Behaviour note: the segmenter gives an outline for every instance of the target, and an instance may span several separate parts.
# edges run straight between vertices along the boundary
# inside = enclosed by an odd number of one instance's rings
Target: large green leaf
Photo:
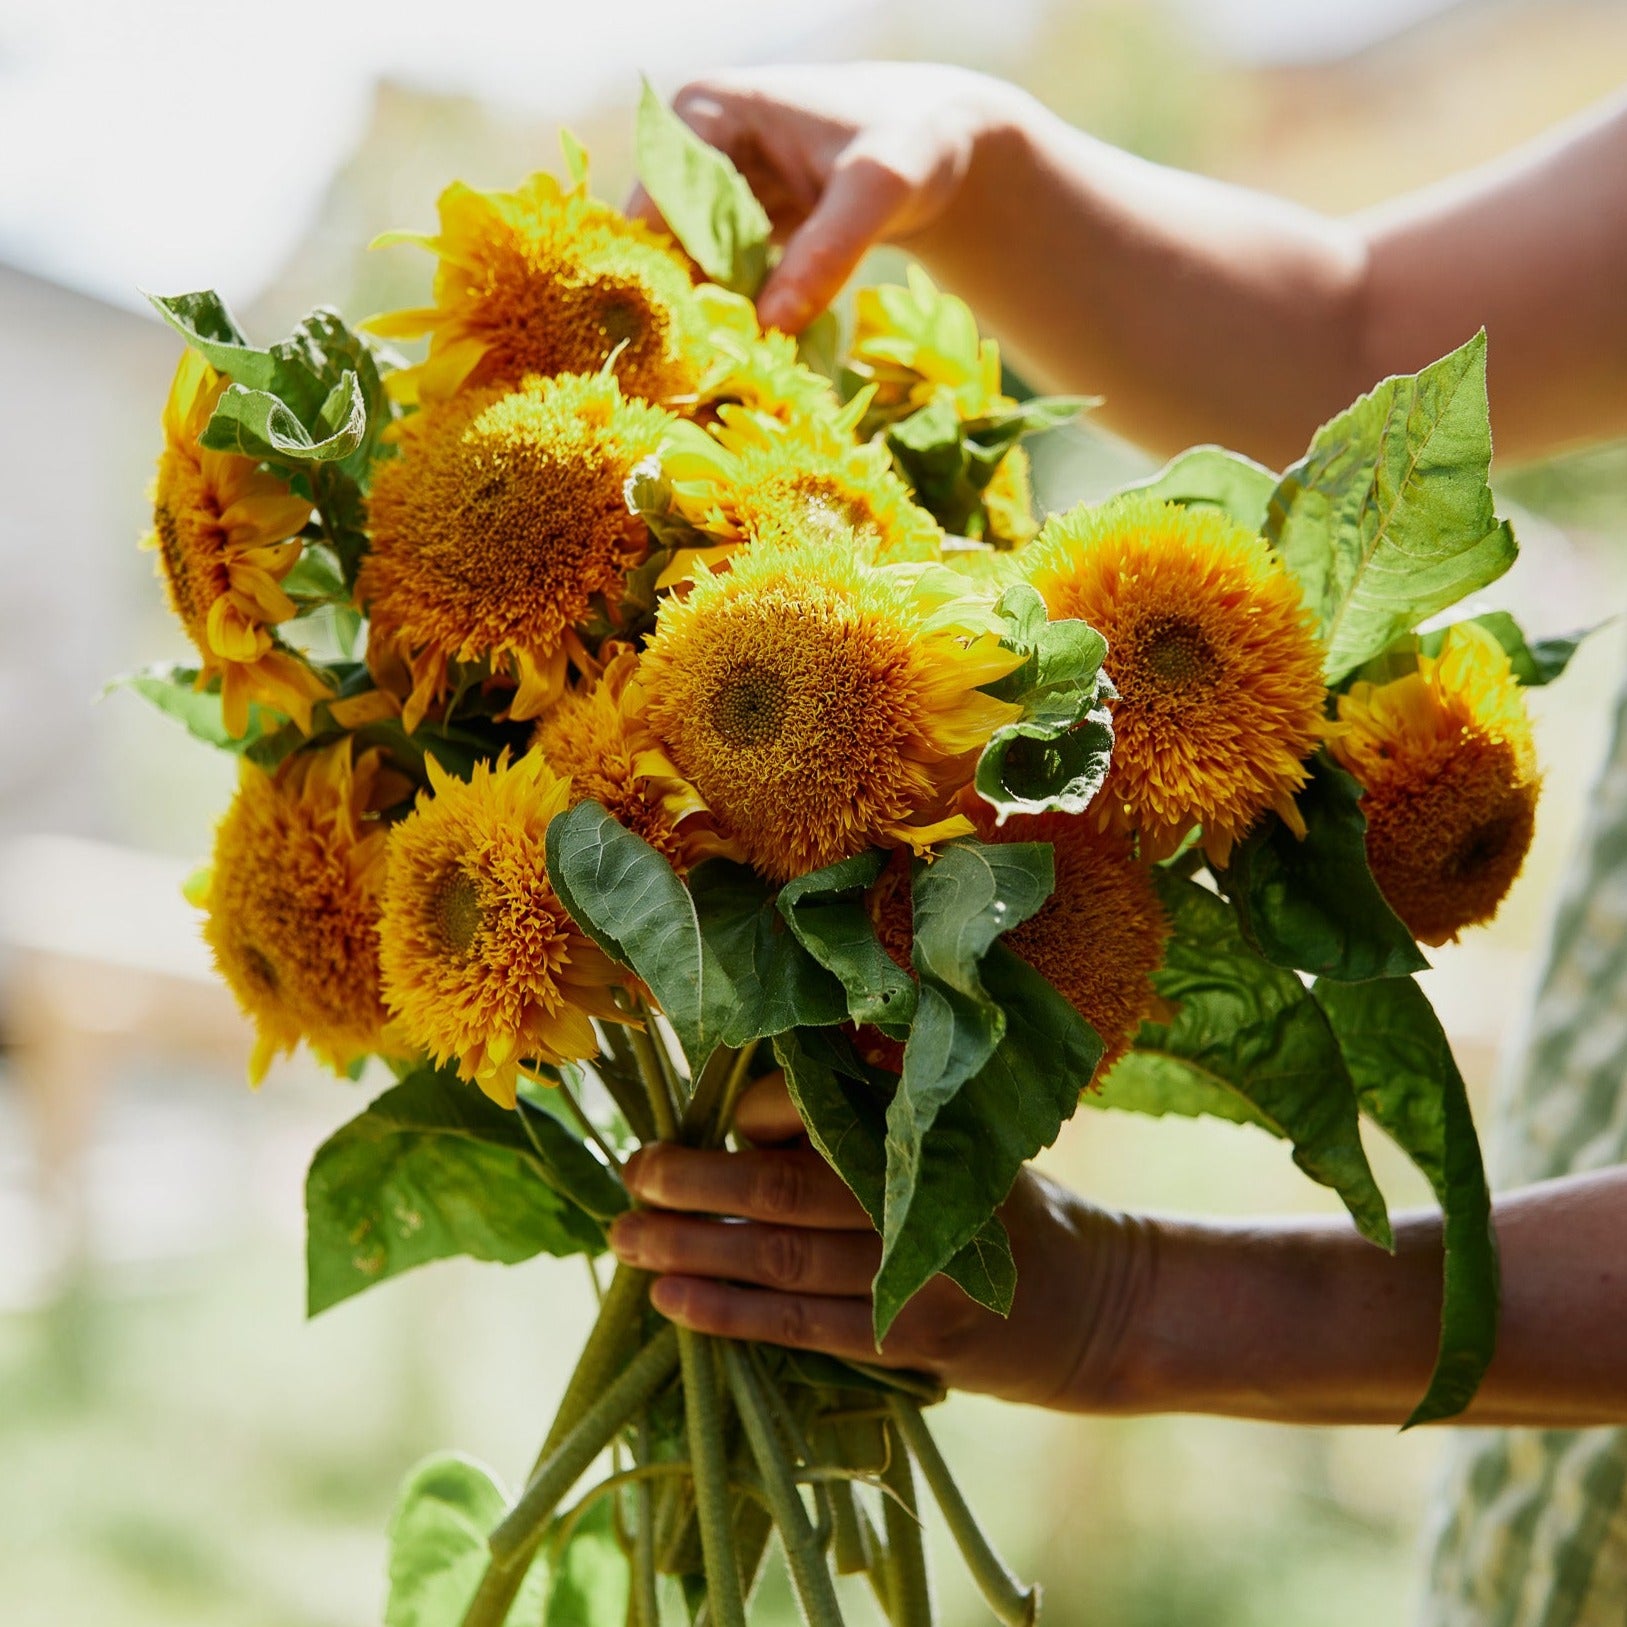
[[[853,1022],[879,1025],[903,1033],[913,1013],[916,1000],[915,981],[892,960],[880,942],[866,904],[866,895],[889,860],[882,850],[871,850],[786,883],[780,890],[777,909],[807,952],[839,980],[846,995],[846,1016]]]
[[[687,880],[710,965],[715,963],[731,986],[720,1031],[722,1043],[733,1047],[798,1026],[820,1026],[841,1023],[847,1016],[847,996],[837,977],[809,953],[781,915],[773,888],[747,866],[716,858],[698,866]]]
[[[726,155],[706,143],[669,108],[645,82],[637,116],[637,158],[640,181],[680,243],[712,280],[747,296],[756,295],[767,275],[771,221],[746,181]]]
[[[1454,1416],[1468,1407],[1493,1355],[1498,1325],[1500,1286],[1496,1241],[1491,1222],[1491,1199],[1467,1094],[1448,1041],[1426,995],[1411,978],[1355,985],[1318,982],[1313,991],[1342,1048],[1361,1107],[1403,1150],[1427,1178],[1443,1209],[1445,1254],[1442,1323],[1436,1365],[1425,1395],[1408,1420],[1408,1426]]]
[[[179,722],[196,738],[212,746],[235,753],[247,753],[268,731],[268,715],[260,706],[251,704],[245,735],[233,738],[226,729],[218,681],[203,690],[196,687],[199,669],[164,662],[112,679],[106,687],[106,692],[128,688],[165,714]]]
[[[600,805],[588,800],[553,819],[545,839],[550,882],[575,921],[610,957],[634,970],[651,991],[673,1027],[696,1076],[729,1021],[730,986],[703,941],[693,899],[666,859],[641,838],[624,828]]]
[[[614,1524],[614,1497],[600,1497],[575,1525],[563,1553],[556,1556],[547,1548],[541,1562],[547,1565],[547,1603],[540,1627],[625,1627],[631,1583],[629,1563],[617,1540]]]
[[[1281,1132],[1233,1088],[1219,1082],[1180,1057],[1161,1051],[1134,1049],[1122,1056],[1095,1087],[1083,1094],[1083,1103],[1096,1109],[1131,1111],[1147,1116],[1210,1117],[1253,1126],[1278,1136]]]
[[[1020,584],[1007,590],[995,608],[1009,627],[1001,642],[1026,656],[1023,666],[990,687],[990,693],[1024,707],[1022,717],[995,730],[979,758],[974,783],[981,797],[1003,813],[1082,812],[1102,786],[1109,771],[1113,736],[1108,702],[1113,692],[1101,668],[1107,649],[1105,638],[1081,620],[1048,620],[1043,600],[1031,585]]]
[[[1352,777],[1320,755],[1310,766],[1310,779],[1295,799],[1308,830],[1304,838],[1297,837],[1275,813],[1266,815],[1234,850],[1230,865],[1218,878],[1233,903],[1245,939],[1260,954],[1277,965],[1345,981],[1404,976],[1429,966],[1412,936],[1383,897],[1369,867],[1365,847],[1366,820],[1360,806],[1361,789]]]
[[[1183,505],[1218,509],[1249,530],[1257,533],[1264,527],[1268,506],[1279,476],[1244,456],[1207,444],[1180,453],[1150,479],[1131,488],[1140,494]]]
[[[361,385],[355,375],[347,372],[316,413],[316,430],[309,429],[282,398],[267,391],[252,390],[234,383],[224,392],[200,440],[209,449],[283,463],[314,463],[343,461],[363,444],[368,419]]]
[[[487,1535],[507,1511],[507,1497],[491,1475],[473,1460],[448,1453],[427,1460],[409,1474],[389,1526],[389,1591],[384,1614],[385,1627],[458,1627],[490,1560]],[[540,1564],[529,1573],[506,1617],[509,1627],[538,1627],[544,1606],[546,1571]]]
[[[859,1062],[843,1037],[828,1030],[800,1030],[774,1037],[774,1050],[811,1141],[854,1193],[879,1233],[884,1221],[886,1167],[885,1140],[885,1106],[890,1082]],[[940,1268],[976,1302],[1002,1312],[1009,1307],[1016,1280],[1009,1243],[997,1219],[992,1219]]]
[[[1002,945],[995,944],[980,964],[983,985],[1005,1014],[1004,1034],[989,1061],[938,1109],[928,1129],[915,1141],[900,1140],[890,1112],[883,1260],[874,1285],[875,1328],[879,1341],[910,1297],[964,1249],[978,1245],[1024,1164],[1056,1139],[1103,1054],[1098,1035],[1040,974]],[[1009,1310],[1009,1294],[995,1308]]]
[[[598,1253],[604,1246],[603,1225],[555,1184],[561,1154],[556,1142],[547,1156],[541,1155],[518,1114],[497,1107],[474,1086],[426,1068],[388,1091],[319,1147],[306,1180],[308,1308],[313,1315],[381,1281],[428,1262],[458,1254],[511,1264],[541,1254]]]
[[[1326,646],[1325,669],[1330,682],[1337,681],[1422,621],[1498,577],[1511,565],[1517,550],[1510,528],[1497,520],[1487,479],[1491,450],[1485,376],[1484,332],[1415,376],[1391,377],[1317,432],[1306,455],[1285,473],[1271,499],[1265,533],[1300,580]]]
[[[1108,1081],[1108,1104],[1138,1109],[1147,1100],[1160,1112],[1206,1112],[1205,1103],[1233,1095],[1248,1111],[1224,1111],[1219,1116],[1259,1124],[1292,1143],[1294,1160],[1308,1176],[1338,1193],[1364,1235],[1388,1249],[1393,1242],[1387,1211],[1361,1142],[1354,1089],[1343,1056],[1320,1006],[1295,973],[1269,964],[1248,948],[1228,903],[1202,887],[1165,871],[1154,871],[1159,893],[1173,928],[1164,965],[1153,980],[1160,996],[1178,1007],[1172,1022],[1142,1024],[1134,1054],[1157,1059],[1156,1073],[1144,1061],[1123,1060]],[[1178,1085],[1179,1071],[1189,1076],[1185,1090]]]

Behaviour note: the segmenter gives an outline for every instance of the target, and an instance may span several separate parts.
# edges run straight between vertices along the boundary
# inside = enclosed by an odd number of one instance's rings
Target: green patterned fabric
[[[1467,1430],[1450,1442],[1444,1487],[1438,1501],[1421,1623],[1434,1627],[1627,1627],[1627,1429],[1579,1431]],[[1530,1044],[1504,1098],[1494,1136],[1496,1185],[1503,1190],[1546,1178],[1627,1162],[1627,702],[1623,696],[1603,772],[1594,790],[1583,848],[1555,924],[1549,960],[1533,1013]]]

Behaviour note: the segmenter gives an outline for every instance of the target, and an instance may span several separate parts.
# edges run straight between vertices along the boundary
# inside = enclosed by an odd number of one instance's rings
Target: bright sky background
[[[0,259],[122,305],[139,305],[137,290],[212,286],[246,304],[281,264],[312,218],[331,175],[363,132],[376,82],[386,77],[438,91],[470,94],[565,121],[610,98],[632,99],[639,69],[668,88],[709,65],[795,55],[816,34],[828,48],[867,13],[896,6],[918,22],[924,46],[941,27],[962,52],[992,22],[1008,34],[1032,21],[1035,0],[474,0],[260,0],[7,0],[0,12]],[[1175,0],[1174,7],[1206,42],[1255,61],[1312,60],[1346,54],[1450,2],[1435,0]]]

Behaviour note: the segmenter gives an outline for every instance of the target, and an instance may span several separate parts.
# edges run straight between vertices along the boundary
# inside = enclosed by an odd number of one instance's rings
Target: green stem
[[[917,1408],[897,1397],[888,1400],[895,1429],[917,1461],[972,1576],[989,1607],[1003,1627],[1031,1627],[1037,1617],[1040,1599],[1038,1587],[1025,1587],[1010,1572],[994,1550],[956,1484],[949,1469]]]
[[[665,1328],[633,1358],[546,1459],[508,1514],[491,1534],[488,1542],[495,1562],[501,1570],[524,1567],[563,1496],[623,1426],[667,1382],[677,1364],[676,1338]]]
[[[711,1342],[691,1329],[676,1329],[682,1370],[688,1436],[712,1627],[747,1627],[737,1556],[722,1421],[722,1411]]]
[[[892,1627],[933,1627],[934,1612],[914,1477],[909,1458],[897,1433],[889,1430],[889,1459],[882,1477],[892,1495],[884,1499],[883,1510],[887,1546],[881,1576],[872,1580],[883,1600]]]
[[[829,1487],[833,1534],[833,1558],[838,1575],[852,1575],[867,1571],[871,1565],[873,1556],[860,1523],[862,1513],[850,1481],[840,1481]]]
[[[685,1101],[687,1093],[666,1041],[662,1036],[654,1007],[648,999],[641,999],[637,1003],[645,1025],[644,1032],[656,1057],[662,1078],[672,1102],[681,1106]]]
[[[622,1369],[628,1348],[636,1342],[652,1274],[619,1264],[602,1298],[599,1313],[563,1395],[532,1472],[532,1478],[606,1388],[610,1375]]]
[[[648,1478],[638,1481],[633,1500],[634,1546],[632,1573],[632,1595],[638,1627],[661,1627],[655,1559],[655,1510],[653,1489]],[[641,1470],[659,1467],[651,1463],[651,1441],[648,1420],[646,1416],[639,1421],[636,1440],[637,1461]],[[688,1465],[676,1466],[687,1471]]]
[[[642,1143],[655,1139],[656,1130],[650,1107],[642,1088],[640,1072],[622,1024],[606,1020],[598,1025],[609,1056],[608,1065],[602,1057],[596,1072],[619,1109],[628,1126]]]
[[[654,1122],[657,1138],[662,1141],[675,1141],[678,1134],[676,1111],[656,1043],[648,1032],[628,1027],[627,1037],[644,1085]]]
[[[725,1373],[763,1482],[780,1536],[799,1602],[808,1627],[841,1627],[842,1618],[824,1552],[799,1492],[766,1394],[750,1359],[740,1347],[726,1343],[720,1346]]]
[[[730,1075],[739,1053],[728,1047],[719,1045],[713,1051],[696,1078],[683,1112],[679,1139],[688,1145],[705,1146],[725,1094]]]
[[[560,1092],[569,1112],[583,1131],[604,1156],[610,1168],[620,1175],[622,1166],[618,1156],[586,1113],[567,1081],[561,1068],[556,1085],[552,1087]]]
[[[770,1374],[758,1348],[747,1345],[744,1354],[760,1393],[764,1398],[777,1431],[777,1437],[788,1444],[795,1458],[808,1468],[806,1474],[796,1474],[794,1478],[812,1484],[820,1516],[814,1528],[815,1539],[822,1552],[830,1542],[833,1514],[824,1482],[826,1476],[822,1468],[816,1466],[816,1456],[783,1392]]]
[[[715,1117],[707,1146],[721,1146],[732,1127],[734,1115],[739,1099],[750,1080],[750,1068],[758,1043],[754,1041],[741,1048],[737,1054],[725,1084],[723,1101]]]

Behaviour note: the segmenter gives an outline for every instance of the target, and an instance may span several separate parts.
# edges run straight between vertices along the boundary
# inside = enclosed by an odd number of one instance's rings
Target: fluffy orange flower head
[[[948,806],[993,730],[1020,711],[980,690],[1019,665],[1022,657],[1002,648],[988,608],[948,571],[866,564],[841,540],[798,546],[769,536],[732,556],[725,572],[702,571],[686,593],[663,600],[654,634],[642,655],[632,701],[661,745],[644,766],[693,784],[719,827],[765,875],[784,881],[875,845],[924,848],[972,828]]]
[[[1416,937],[1432,946],[1456,939],[1464,928],[1491,920],[1519,872],[1532,840],[1540,782],[1525,699],[1504,651],[1489,632],[1469,622],[1449,629],[1438,657],[1420,656],[1416,671],[1381,685],[1357,681],[1338,701],[1340,730],[1329,744],[1334,757],[1362,784],[1368,860],[1385,898]]]
[[[548,822],[569,804],[569,788],[534,751],[519,760],[477,764],[469,782],[452,779],[427,757],[431,786],[410,815],[392,828],[379,937],[384,999],[406,1037],[441,1063],[456,1059],[460,1074],[502,1105],[513,1106],[522,1065],[587,1059],[599,1051],[591,1017],[616,1017],[613,989],[625,976],[576,926],[553,891],[544,860]]]
[[[248,457],[203,449],[199,440],[229,382],[189,347],[181,356],[162,417],[164,444],[152,490],[154,529],[146,544],[157,550],[159,570],[172,607],[201,656],[199,685],[219,677],[226,728],[237,738],[246,733],[250,703],[259,702],[284,713],[308,733],[312,703],[329,695],[327,687],[303,660],[278,644],[270,629],[295,615],[296,607],[280,585],[302,553],[298,534],[311,515],[311,505]]]
[[[450,663],[484,662],[517,683],[510,714],[520,719],[536,717],[563,689],[573,631],[598,603],[618,603],[629,571],[649,549],[648,529],[628,509],[624,488],[633,466],[656,451],[672,420],[663,410],[624,398],[614,378],[604,373],[529,379],[519,390],[479,389],[406,419],[400,430],[401,456],[380,465],[371,501],[373,543],[356,588],[373,619],[372,636],[401,651],[413,679],[403,721],[412,730],[445,690]]]
[[[1261,538],[1216,511],[1187,508],[1133,493],[1053,518],[1018,559],[1054,618],[1077,617],[1099,630],[1109,642],[1105,668],[1115,685],[1113,769],[1099,799],[1103,820],[1138,831],[1144,856],[1166,857],[1199,825],[1210,857],[1224,864],[1233,843],[1270,807],[1302,834],[1293,795],[1306,781],[1305,761],[1322,738],[1325,700],[1321,651],[1298,584]]]
[[[238,792],[217,830],[213,859],[197,901],[205,908],[204,934],[220,973],[258,1030],[249,1075],[257,1084],[276,1054],[292,1051],[303,1038],[327,1064],[341,1071],[361,1056],[386,1047],[387,1014],[380,993],[378,925],[387,833],[375,812],[406,791],[375,749],[353,756],[349,737],[328,748],[295,754],[269,776],[244,758]]]

